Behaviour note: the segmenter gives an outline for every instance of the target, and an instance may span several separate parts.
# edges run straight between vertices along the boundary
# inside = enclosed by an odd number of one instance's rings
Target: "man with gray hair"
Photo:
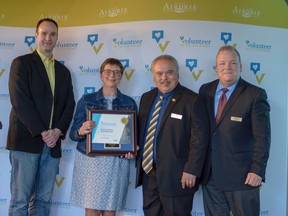
[[[194,194],[198,188],[198,178],[201,174],[208,144],[208,120],[203,101],[196,93],[180,85],[179,80],[179,66],[177,60],[173,57],[169,55],[161,55],[154,59],[151,66],[155,83],[157,88],[143,94],[140,102],[139,115],[139,138],[140,152],[137,159],[137,173],[136,186],[143,185],[143,206],[144,214],[148,216],[175,215],[183,216],[190,215],[192,208]]]

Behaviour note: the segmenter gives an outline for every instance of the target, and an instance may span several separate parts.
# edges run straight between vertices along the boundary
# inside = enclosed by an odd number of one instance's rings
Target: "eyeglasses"
[[[109,76],[113,73],[115,76],[120,77],[122,75],[122,71],[120,70],[116,70],[106,69],[101,72],[103,73],[108,76]]]

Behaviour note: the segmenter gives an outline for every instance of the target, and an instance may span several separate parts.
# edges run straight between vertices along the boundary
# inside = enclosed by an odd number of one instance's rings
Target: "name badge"
[[[231,121],[233,121],[242,122],[242,118],[240,117],[231,116]]]
[[[180,119],[181,120],[182,119],[182,115],[177,114],[173,113],[171,113],[171,118]]]

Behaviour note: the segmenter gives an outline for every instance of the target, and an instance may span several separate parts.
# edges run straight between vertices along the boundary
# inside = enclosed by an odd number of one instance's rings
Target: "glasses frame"
[[[121,74],[123,74],[121,70],[113,70],[109,69],[105,69],[100,73],[103,73],[108,76],[110,76],[113,72],[114,76],[119,77],[123,75]]]

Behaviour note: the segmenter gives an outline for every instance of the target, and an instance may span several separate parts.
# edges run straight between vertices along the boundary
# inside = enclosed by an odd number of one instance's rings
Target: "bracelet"
[[[78,136],[83,137],[85,136],[81,134],[80,129],[77,130]]]

